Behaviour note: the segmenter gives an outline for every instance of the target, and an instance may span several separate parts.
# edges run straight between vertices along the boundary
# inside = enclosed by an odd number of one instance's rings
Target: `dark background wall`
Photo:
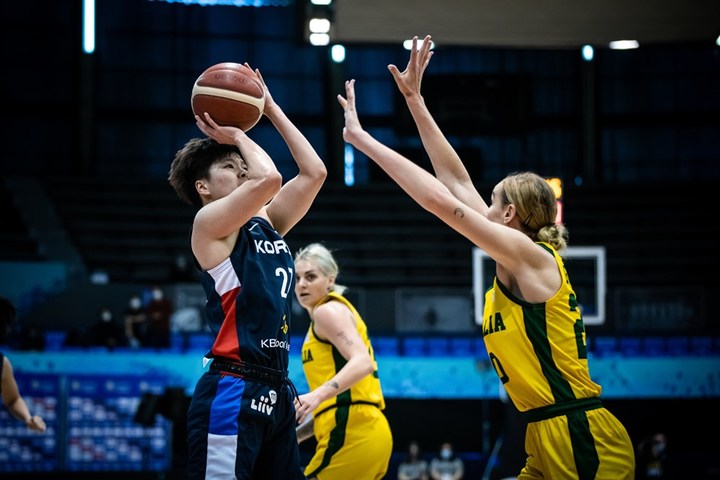
[[[335,98],[345,78],[356,78],[361,120],[387,144],[419,154],[416,134],[407,128],[406,109],[396,101],[395,87],[385,67],[391,62],[404,67],[408,53],[398,44],[347,44],[347,61],[339,67],[330,62],[328,48],[308,46],[301,37],[302,16],[296,7],[208,7],[143,0],[97,2],[97,50],[92,56],[81,53],[81,2],[4,3],[2,103],[7,114],[2,120],[3,172],[37,175],[99,175],[164,177],[173,154],[189,137],[198,135],[189,106],[189,93],[194,80],[207,66],[223,61],[247,62],[260,68],[274,96],[303,130],[330,166],[342,164],[334,148],[341,133],[334,121],[340,113]],[[478,182],[495,182],[511,169],[529,168],[573,182],[684,181],[717,178],[720,57],[713,43],[655,44],[637,50],[613,51],[597,45],[593,63],[582,62],[578,49],[536,49],[442,46],[442,38],[435,39],[439,46],[427,74],[425,94],[456,146],[466,153]],[[266,121],[252,132],[290,172],[292,163]],[[362,157],[357,168],[360,183],[378,179]]]

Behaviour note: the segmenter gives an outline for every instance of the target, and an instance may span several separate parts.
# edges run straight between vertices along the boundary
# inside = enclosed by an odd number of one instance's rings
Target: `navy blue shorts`
[[[193,480],[205,480],[234,479],[240,480],[263,479],[305,479],[301,466],[296,432],[295,411],[291,389],[286,385],[279,389],[211,370],[204,373],[197,383],[188,412],[188,479]]]

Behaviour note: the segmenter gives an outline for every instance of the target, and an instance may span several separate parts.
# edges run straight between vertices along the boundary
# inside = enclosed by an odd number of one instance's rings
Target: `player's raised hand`
[[[204,118],[202,118],[198,115],[195,115],[196,124],[201,131],[206,135],[221,144],[235,144],[238,135],[245,138],[246,134],[241,129],[233,126],[220,126],[213,120],[209,113],[204,112]]]
[[[256,68],[254,71],[261,83],[264,91],[265,100],[263,112],[266,116],[270,114],[273,108],[277,106],[265,82],[259,69]],[[249,64],[244,64],[249,68],[250,68]]]
[[[433,54],[431,50],[432,42],[429,34],[422,41],[422,43],[418,50],[418,38],[416,35],[412,41],[412,46],[409,61],[404,71],[400,72],[398,68],[393,64],[388,65],[388,69],[392,75],[400,91],[406,98],[415,95],[420,95],[422,78],[425,71]]]
[[[345,82],[346,98],[339,94],[337,97],[340,104],[344,111],[345,122],[345,126],[343,130],[343,137],[345,141],[351,144],[354,144],[360,134],[363,133],[363,129],[360,123],[357,112],[356,105],[355,89],[354,88],[355,80],[353,79]]]

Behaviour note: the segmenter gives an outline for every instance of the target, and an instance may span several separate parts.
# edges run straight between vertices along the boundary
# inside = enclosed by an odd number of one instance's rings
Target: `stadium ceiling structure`
[[[540,48],[579,48],[584,45],[602,47],[615,40],[637,40],[641,48],[646,45],[706,42],[714,44],[720,34],[720,1],[716,0],[490,0],[335,0],[333,7],[333,43],[399,43],[416,35],[421,38],[430,33],[437,45],[493,47]]]

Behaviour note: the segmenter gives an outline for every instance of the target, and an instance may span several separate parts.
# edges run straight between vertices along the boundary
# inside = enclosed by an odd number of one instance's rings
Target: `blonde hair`
[[[313,263],[325,276],[337,278],[339,274],[339,268],[330,250],[320,243],[312,243],[299,250],[296,254],[294,260],[296,262],[303,260]],[[336,283],[334,283],[331,290],[342,295],[347,289],[347,287]]]
[[[521,172],[508,175],[502,182],[503,194],[505,203],[515,205],[517,215],[521,222],[524,232],[534,241],[544,242],[553,246],[556,250],[561,251],[567,247],[569,236],[567,228],[561,223],[556,223],[557,209],[557,199],[553,190],[544,178],[532,172]]]

